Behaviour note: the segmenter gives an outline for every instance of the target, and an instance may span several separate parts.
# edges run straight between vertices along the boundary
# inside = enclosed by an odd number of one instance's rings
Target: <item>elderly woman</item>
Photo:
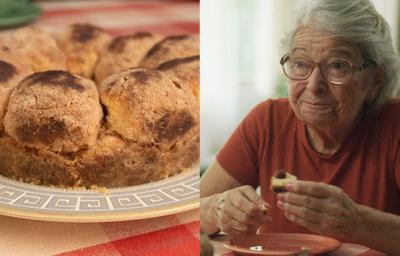
[[[338,238],[343,241],[362,244],[393,255],[400,255],[400,101],[394,98],[399,80],[399,59],[393,47],[388,24],[368,0],[325,0],[321,1],[308,1],[296,9],[293,29],[284,42],[286,54],[280,59],[283,70],[288,79],[289,93],[288,99],[268,100],[257,105],[245,118],[218,154],[216,160],[201,178],[201,228],[209,234],[222,231],[231,236],[236,236],[255,233],[260,226],[262,232],[288,232],[317,233]],[[271,177],[277,169],[285,169],[299,178],[285,186],[288,192],[276,194],[269,189]],[[261,197],[255,190],[259,185]]]

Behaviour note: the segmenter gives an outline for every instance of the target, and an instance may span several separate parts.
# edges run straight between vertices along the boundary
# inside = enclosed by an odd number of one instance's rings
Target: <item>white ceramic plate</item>
[[[108,189],[107,194],[102,194],[98,192],[90,190],[73,190],[61,189],[32,185],[16,181],[0,176],[0,214],[15,217],[47,221],[78,222],[95,222],[118,221],[150,218],[167,215],[194,209],[199,207],[199,170],[196,168],[170,178],[160,181],[137,186],[127,187],[115,189]]]

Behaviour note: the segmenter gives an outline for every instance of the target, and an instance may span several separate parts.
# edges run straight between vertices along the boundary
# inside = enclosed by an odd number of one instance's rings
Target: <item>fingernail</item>
[[[288,183],[286,186],[286,188],[288,191],[292,191],[293,189],[293,184],[292,183]]]
[[[280,193],[277,195],[277,198],[282,201],[284,201],[284,194]]]
[[[272,217],[268,216],[266,216],[266,218],[268,221],[272,221]]]
[[[284,209],[284,203],[282,201],[278,200],[277,203],[278,208],[283,209]]]
[[[270,206],[266,201],[262,201],[263,203],[266,207],[270,207]]]

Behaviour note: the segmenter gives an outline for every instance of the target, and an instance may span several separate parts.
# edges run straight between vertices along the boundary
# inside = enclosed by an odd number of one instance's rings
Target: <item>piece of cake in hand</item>
[[[283,170],[279,170],[277,171],[276,171],[275,175],[271,177],[270,189],[274,192],[277,193],[285,192],[287,191],[286,186],[289,183],[293,181],[297,180],[297,177]]]

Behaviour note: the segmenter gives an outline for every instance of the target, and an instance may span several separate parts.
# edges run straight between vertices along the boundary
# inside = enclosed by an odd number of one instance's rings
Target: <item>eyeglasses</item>
[[[305,80],[310,76],[316,65],[318,65],[322,76],[328,83],[338,85],[342,85],[348,83],[352,78],[355,73],[360,72],[364,70],[369,66],[376,63],[373,61],[368,59],[358,67],[357,67],[350,61],[346,59],[338,57],[328,57],[324,59],[319,63],[316,63],[308,58],[303,56],[286,54],[281,58],[280,63],[282,66],[285,75],[289,78],[293,80]]]

